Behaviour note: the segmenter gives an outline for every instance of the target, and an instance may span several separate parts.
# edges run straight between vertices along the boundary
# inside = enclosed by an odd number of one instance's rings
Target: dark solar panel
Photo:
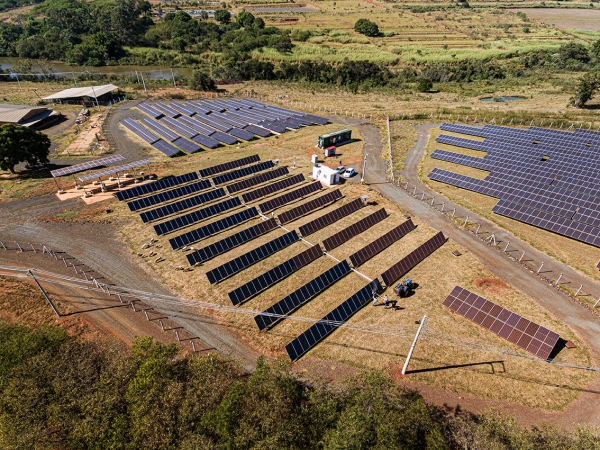
[[[214,119],[209,115],[201,115],[197,117],[197,120],[202,122],[214,128],[223,132],[227,132],[232,128],[231,126],[220,121]]]
[[[133,212],[156,205],[157,204],[165,202],[209,188],[211,185],[209,180],[202,180],[197,182],[173,189],[169,190],[147,197],[132,201],[127,204],[131,212]]]
[[[202,263],[254,239],[259,236],[264,234],[276,228],[277,226],[275,219],[269,219],[248,228],[195,251],[186,255],[190,266],[198,263]]]
[[[231,170],[240,167],[260,161],[260,157],[257,155],[253,155],[251,156],[236,160],[202,169],[200,171],[200,176],[204,178],[212,176],[216,174]]]
[[[243,128],[246,130],[256,135],[263,137],[267,137],[271,135],[270,131],[260,127],[250,124]]]
[[[177,176],[171,177],[156,181],[152,183],[139,186],[115,193],[115,197],[120,201],[122,201],[141,196],[164,189],[199,179],[196,172],[189,173]]]
[[[185,125],[181,122],[173,118],[169,117],[163,117],[160,121],[160,123],[167,126],[178,133],[190,139],[194,137],[198,134],[195,130]]]
[[[151,145],[158,150],[167,156],[171,157],[176,155],[180,153],[180,150],[172,145],[162,140],[158,140],[152,144]]]
[[[513,344],[544,360],[548,360],[559,339],[558,334],[524,318],[519,315],[469,291],[457,285],[443,303],[443,306],[507,340]]]
[[[356,268],[383,250],[391,245],[416,228],[411,219],[408,219],[407,221],[401,224],[379,238],[364,247],[350,256],[350,260]]]
[[[217,131],[212,128],[190,117],[183,116],[177,119],[177,120],[184,125],[204,135],[209,136]]]
[[[345,229],[331,236],[323,241],[323,245],[328,252],[346,242],[352,238],[362,233],[371,227],[384,220],[388,216],[384,208],[381,209],[370,215],[354,223]]]
[[[173,238],[169,239],[169,243],[174,250],[178,249],[227,229],[237,225],[258,215],[256,208],[250,208],[206,225]]]
[[[259,204],[259,208],[262,213],[266,213],[270,211],[278,208],[293,201],[318,191],[323,187],[319,181],[315,181],[305,186],[275,198]]]
[[[321,196],[296,207],[279,214],[278,213],[278,218],[281,224],[285,224],[293,221],[300,217],[309,213],[328,204],[336,201],[342,197],[342,195],[338,188]]]
[[[95,160],[77,164],[69,166],[54,170],[50,172],[53,177],[58,177],[75,173],[104,166],[125,160],[126,158],[121,155],[110,155],[112,156],[105,157]]]
[[[213,149],[219,146],[220,145],[218,141],[207,136],[200,134],[191,139],[194,141],[205,147],[210,148],[208,149]]]
[[[299,240],[296,231],[291,231],[262,245],[253,250],[218,267],[206,273],[208,279],[211,284],[219,282],[251,266],[257,262],[270,256],[275,253]]]
[[[165,222],[154,225],[154,230],[158,236],[165,234],[170,233],[184,227],[191,225],[229,210],[237,207],[241,205],[241,201],[236,197],[209,206],[183,215],[172,219]]]
[[[244,140],[249,141],[253,139],[256,136],[248,131],[238,128],[232,128],[227,132],[231,135]]]
[[[144,103],[140,103],[135,107],[137,108],[144,113],[155,119],[160,117],[164,115],[163,114],[162,112]]]
[[[277,316],[283,316],[288,315],[315,297],[338,281],[352,271],[345,260],[339,263],[335,266],[321,274],[314,279],[299,288],[255,317],[254,319],[260,331],[271,327],[283,319]]]
[[[286,345],[286,352],[292,361],[296,361],[310,350],[367,304],[373,297],[377,293],[382,290],[378,279],[375,279],[357,292],[291,342]]]
[[[277,192],[299,183],[303,182],[305,179],[303,174],[297,174],[279,181],[257,189],[241,195],[245,203],[248,203],[266,196]]]
[[[229,292],[228,295],[233,305],[238,305],[250,299],[280,281],[309,264],[323,255],[321,248],[317,245],[310,248],[293,257],[281,264],[251,280],[233,291]]]
[[[170,142],[172,142],[181,137],[170,130],[157,121],[153,119],[148,118],[144,118],[141,122],[145,126],[158,133],[161,137]]]
[[[230,194],[236,193],[249,188],[283,176],[288,174],[289,172],[287,167],[281,167],[271,171],[257,175],[248,179],[237,182],[227,186],[227,189]]]
[[[146,142],[151,145],[161,139],[158,136],[148,130],[130,118],[126,118],[119,123]]]
[[[236,138],[228,134],[218,131],[211,135],[211,137],[225,144],[229,145],[233,145],[237,143],[238,141]]]
[[[191,116],[197,113],[195,110],[184,105],[182,105],[176,102],[172,102],[168,104],[168,106],[175,110],[188,116]]]
[[[444,244],[446,239],[441,231],[434,236],[380,275],[387,287],[391,287],[395,281],[396,281]]]
[[[154,108],[164,113],[164,115],[173,118],[177,117],[181,114],[180,113],[169,106],[163,103],[157,102],[152,105]]]
[[[238,169],[212,178],[214,185],[220,185],[231,181],[237,179],[248,176],[252,174],[273,168],[274,166],[273,162],[270,160],[240,169]]]
[[[208,192],[191,197],[159,207],[140,214],[141,219],[145,223],[160,219],[167,216],[178,213],[187,209],[192,208],[225,196],[225,191],[222,189],[215,189]]]
[[[200,148],[198,145],[183,138],[179,138],[172,143],[176,145],[181,148],[185,151],[189,153],[194,153],[200,150]]]
[[[300,234],[305,237],[318,231],[330,225],[352,213],[357,211],[365,205],[361,199],[355,199],[349,203],[338,208],[306,224],[299,227]]]

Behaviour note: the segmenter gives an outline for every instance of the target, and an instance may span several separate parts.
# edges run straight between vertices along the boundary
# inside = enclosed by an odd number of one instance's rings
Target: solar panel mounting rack
[[[149,184],[146,184],[115,193],[115,197],[119,200],[122,201],[137,197],[168,188],[192,181],[197,180],[199,176],[194,172],[181,175],[162,179]]]
[[[286,224],[323,206],[336,201],[342,197],[341,190],[337,189],[296,207],[277,215],[281,224]]]
[[[221,213],[237,207],[241,205],[241,201],[236,197],[226,200],[183,215],[158,224],[154,225],[154,230],[158,236],[169,233],[196,223]]]
[[[384,220],[388,215],[384,208],[382,208],[377,211],[362,219],[354,223],[345,229],[338,232],[323,241],[323,245],[328,252],[336,248],[356,236],[362,233],[371,227]]]
[[[165,202],[209,188],[211,184],[209,180],[200,180],[200,181],[169,190],[164,191],[153,195],[128,202],[127,204],[131,212],[134,212],[161,203]]]
[[[170,215],[178,213],[182,211],[223,197],[226,195],[224,189],[220,188],[175,202],[170,203],[161,207],[144,212],[140,214],[141,220],[145,223],[163,218]]]

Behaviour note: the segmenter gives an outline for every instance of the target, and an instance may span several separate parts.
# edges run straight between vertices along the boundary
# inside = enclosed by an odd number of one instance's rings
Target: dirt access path
[[[453,203],[427,188],[418,178],[418,168],[427,146],[429,130],[439,125],[429,124],[417,126],[418,138],[413,148],[409,150],[402,173],[412,187],[417,186],[417,198],[411,195],[411,190],[406,191],[401,187],[397,187],[386,179],[386,168],[381,158],[382,150],[382,137],[378,129],[362,120],[334,117],[329,119],[344,124],[357,126],[365,140],[364,150],[368,155],[366,180],[370,186],[389,199],[399,204],[407,211],[423,220],[469,251],[498,277],[527,295],[569,326],[589,347],[595,367],[600,365],[600,317],[550,284],[498,249],[486,243],[470,231],[465,229],[439,210],[420,200],[422,191],[429,198],[435,195],[436,203],[446,202],[446,211],[454,207]],[[492,405],[507,410],[518,417],[524,424],[550,422],[562,425],[574,423],[600,425],[600,374],[597,374],[587,390],[563,413],[550,413],[540,410],[483,399],[474,396],[452,393],[442,389],[423,386],[418,387],[428,401],[438,404],[453,403],[473,412],[479,412]],[[511,242],[511,246],[524,249],[531,259],[550,263],[550,258],[505,231],[495,231],[497,239]],[[564,277],[579,285],[591,286],[595,282],[560,264]],[[482,224],[482,228],[497,230],[497,226],[464,209],[457,206],[457,214],[468,215],[471,220]]]

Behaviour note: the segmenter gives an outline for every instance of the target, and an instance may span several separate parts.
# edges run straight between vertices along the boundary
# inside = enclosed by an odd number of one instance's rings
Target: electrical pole
[[[402,375],[405,375],[409,363],[412,356],[412,354],[415,348],[420,334],[425,323],[427,319],[425,315],[421,321],[420,325],[414,339],[410,349],[407,356],[406,360],[402,369]]]
[[[363,168],[361,178],[361,184],[364,184],[365,178],[366,168],[368,153],[365,153],[364,155],[363,164]]]

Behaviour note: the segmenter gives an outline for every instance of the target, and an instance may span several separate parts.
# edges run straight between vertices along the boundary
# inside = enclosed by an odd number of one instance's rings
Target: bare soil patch
[[[503,291],[510,289],[508,285],[502,281],[498,279],[482,277],[479,277],[474,280],[474,285],[479,289],[483,291],[487,291],[499,294]]]
[[[518,12],[523,12],[529,17],[555,26],[564,29],[571,29],[596,31],[600,30],[600,10],[590,9],[556,8],[523,8],[519,9],[512,9],[509,11]]]

